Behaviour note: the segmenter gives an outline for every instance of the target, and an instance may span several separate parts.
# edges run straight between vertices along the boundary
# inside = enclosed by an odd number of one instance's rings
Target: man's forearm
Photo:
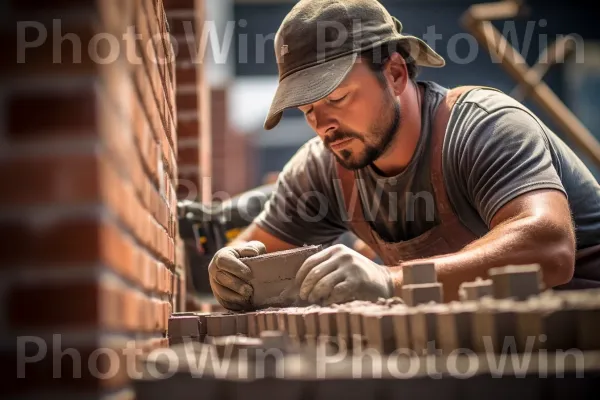
[[[573,269],[575,248],[572,236],[566,227],[557,226],[541,223],[533,217],[519,219],[497,226],[485,236],[471,243],[459,252],[430,258],[406,262],[397,267],[391,267],[395,278],[394,286],[398,295],[402,284],[402,267],[411,263],[431,261],[435,262],[439,282],[443,284],[446,301],[458,299],[458,290],[461,283],[475,280],[478,277],[487,277],[487,272],[491,268],[512,264],[517,265],[536,263],[541,265],[545,286],[550,287],[564,283],[570,279]]]

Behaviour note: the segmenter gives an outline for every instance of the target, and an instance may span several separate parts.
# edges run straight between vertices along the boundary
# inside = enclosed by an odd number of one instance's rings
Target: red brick
[[[75,91],[58,91],[50,93],[16,94],[8,98],[8,127],[10,138],[14,140],[22,140],[43,136],[46,140],[50,132],[62,137],[69,135],[75,135],[80,138],[84,136],[96,136],[96,98],[93,88],[91,87]],[[35,117],[32,117],[32,110],[35,110]]]
[[[178,164],[182,165],[199,165],[199,151],[198,147],[187,147],[179,150]]]
[[[186,66],[180,66],[180,64],[176,64],[177,66],[176,71],[176,75],[177,85],[192,85],[196,84],[197,80],[198,80],[196,68],[194,65]]]
[[[178,139],[182,139],[195,138],[200,140],[200,129],[199,124],[197,119],[193,119],[187,120],[179,120],[178,127]]]
[[[192,36],[196,36],[197,32],[196,25],[197,27],[196,18],[194,14],[190,14],[188,18],[180,16],[182,15],[174,16],[172,15],[168,16],[170,31],[173,36],[184,36],[188,35]]]
[[[35,329],[49,327],[56,329],[88,329],[94,327],[101,327],[119,329],[125,327],[123,318],[130,318],[123,311],[123,301],[126,297],[124,294],[127,289],[123,287],[119,288],[100,282],[74,282],[72,283],[45,283],[36,285],[16,286],[9,291],[7,302],[8,306],[10,326],[14,329]]]
[[[198,98],[197,93],[178,93],[176,102],[178,111],[198,111]]]
[[[166,42],[171,38],[167,35],[165,23],[164,14],[162,7],[162,2],[154,0],[143,0],[145,10],[147,14],[147,22],[149,22],[150,33],[153,39],[152,41],[158,61],[154,63],[155,68],[159,69],[161,85],[163,92],[155,92],[159,97],[163,97],[165,101],[164,111],[162,115],[166,117],[167,113],[173,114],[171,110],[171,105],[174,101],[171,90],[173,77],[171,75],[170,68],[168,68],[169,54]]]
[[[38,46],[25,49],[18,47],[21,40],[17,37],[18,29],[7,29],[7,24],[0,30],[0,43],[4,43],[3,50],[4,54],[12,56],[0,57],[0,75],[5,74],[11,77],[18,76],[22,78],[29,76],[43,76],[48,77],[60,75],[86,75],[97,72],[100,66],[87,50],[91,39],[96,35],[94,19],[94,12],[80,14],[76,23],[71,19],[61,19],[60,32],[65,39],[57,49],[54,43],[52,22],[45,23],[44,27],[49,37]],[[35,28],[28,28],[25,32],[25,40],[32,42],[38,38],[39,31]],[[77,46],[75,51],[72,41],[66,38],[76,36],[79,40],[75,40]],[[19,53],[23,53],[23,59],[19,58]],[[55,17],[60,18],[60,12]],[[80,50],[78,41],[81,43]]]
[[[145,111],[148,122],[155,140],[159,141],[159,132],[164,129],[160,117],[160,112],[156,103],[150,79],[145,66],[140,65],[136,67],[134,75],[135,81],[135,85],[139,91],[143,110]]]
[[[173,10],[190,9],[194,9],[195,5],[195,1],[193,0],[163,0],[163,3],[165,10]]]
[[[0,199],[0,205],[36,205],[58,203],[65,205],[74,205],[97,200],[99,195],[99,181],[98,177],[99,165],[99,158],[92,154],[73,154],[75,155],[39,156],[32,158],[7,159],[0,161],[0,180],[8,190],[4,190]]]
[[[195,63],[202,54],[199,53],[203,50],[200,46],[200,41],[193,36],[178,36],[173,44],[174,45],[176,62],[189,61]]]

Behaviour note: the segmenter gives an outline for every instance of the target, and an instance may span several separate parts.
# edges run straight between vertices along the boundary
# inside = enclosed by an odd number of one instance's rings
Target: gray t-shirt
[[[468,93],[453,110],[444,141],[443,156],[443,173],[450,202],[463,224],[479,237],[489,232],[490,221],[498,209],[519,195],[535,189],[547,188],[560,190],[567,195],[576,227],[578,249],[600,243],[600,186],[585,165],[564,142],[523,105],[503,93],[488,89],[477,89]],[[273,194],[256,220],[259,226],[282,240],[298,246],[306,244],[330,244],[350,228],[343,207],[343,199],[336,180],[335,158],[316,136],[303,145],[283,169]],[[438,222],[430,176],[430,145],[431,122],[436,108],[447,90],[432,82],[418,82],[426,88],[423,103],[422,131],[414,156],[405,170],[395,177],[382,177],[370,166],[358,171],[358,185],[366,216],[381,237],[386,241],[395,242],[411,239],[424,233]]]

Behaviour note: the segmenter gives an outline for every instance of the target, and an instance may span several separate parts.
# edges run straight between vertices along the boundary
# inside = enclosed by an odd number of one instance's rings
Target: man
[[[402,25],[375,0],[300,0],[283,21],[274,41],[281,79],[264,127],[272,130],[286,108],[298,107],[317,136],[305,144],[283,169],[274,193],[261,214],[235,243],[216,254],[209,269],[213,293],[225,307],[235,310],[245,309],[253,292],[248,282],[250,272],[238,258],[310,244],[330,244],[343,232],[351,230],[380,256],[385,265],[379,265],[345,246],[330,246],[307,260],[296,275],[301,297],[314,303],[327,304],[398,295],[402,282],[402,268],[412,263],[434,262],[447,301],[457,298],[460,283],[485,276],[491,267],[537,263],[541,267],[546,288],[579,288],[600,286],[600,187],[582,161],[527,108],[499,91],[488,88],[464,87],[448,90],[432,82],[418,82],[415,78],[418,66],[442,67],[445,61],[420,39],[402,34]]]

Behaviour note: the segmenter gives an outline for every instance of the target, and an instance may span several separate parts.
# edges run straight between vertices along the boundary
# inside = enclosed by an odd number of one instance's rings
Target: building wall
[[[25,56],[24,64],[6,57],[0,65],[0,180],[3,184],[0,199],[1,322],[5,329],[1,337],[3,366],[11,366],[3,387],[13,394],[27,392],[33,397],[51,392],[63,399],[75,393],[86,398],[128,393],[127,364],[128,345],[144,350],[166,345],[165,335],[169,313],[183,309],[183,269],[176,215],[178,164],[176,93],[177,77],[162,0],[110,0],[98,2],[88,0],[52,2],[33,1],[3,3],[2,16],[15,23],[2,25],[3,43],[16,43]],[[16,41],[15,21],[37,21],[24,38],[34,40],[39,31],[46,30],[48,34],[44,43],[26,48]],[[12,379],[17,361],[25,362],[17,373],[26,379]],[[62,42],[53,29],[52,18],[59,22]]]
[[[212,176],[212,145],[211,90],[206,75],[204,63],[204,55],[199,52],[206,15],[206,5],[204,0],[165,0],[165,6],[173,40],[176,44],[175,48],[177,85],[176,96],[177,115],[179,123],[178,130],[178,153],[179,175],[178,198],[190,200],[209,201],[211,190],[210,181],[202,178]]]

